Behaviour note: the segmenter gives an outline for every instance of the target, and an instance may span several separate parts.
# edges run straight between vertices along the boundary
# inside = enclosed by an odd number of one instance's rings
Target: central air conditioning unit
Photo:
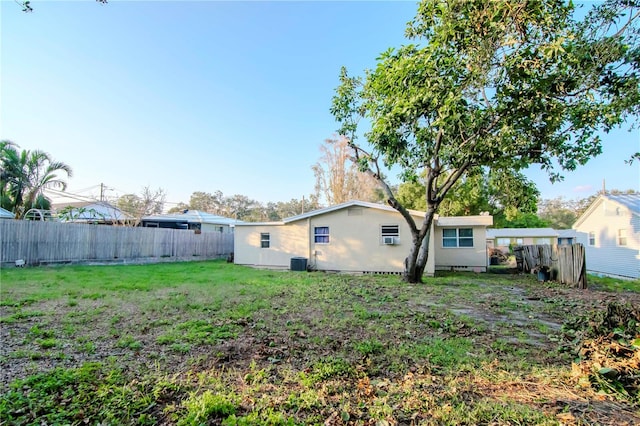
[[[395,245],[396,243],[396,241],[394,236],[384,236],[383,239],[383,244],[386,245]]]

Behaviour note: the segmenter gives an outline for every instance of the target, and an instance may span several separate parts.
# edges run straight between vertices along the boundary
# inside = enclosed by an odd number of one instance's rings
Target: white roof
[[[73,207],[70,215],[71,219],[67,221],[102,221],[100,220],[109,221],[120,221],[133,219],[132,217],[118,208],[106,202],[97,202],[93,203],[84,204],[80,207]]]
[[[558,237],[560,233],[552,228],[501,228],[497,229],[487,229],[487,239],[500,238],[536,237]]]
[[[475,215],[471,216],[457,216],[451,217],[439,216],[435,218],[436,225],[441,227],[452,226],[458,227],[461,226],[474,226],[482,225],[489,226],[493,224],[493,216],[489,215]]]
[[[559,238],[576,238],[577,236],[577,231],[573,229],[566,229],[562,230],[558,230],[559,235]]]
[[[186,210],[181,213],[171,214],[153,215],[142,217],[142,221],[172,222],[202,223],[207,224],[233,225],[241,221],[197,210]]]
[[[633,213],[640,216],[640,194],[623,194],[619,195],[609,195],[605,197],[620,204],[629,209]]]
[[[578,227],[593,211],[601,200],[609,200],[619,204],[620,205],[629,210],[630,213],[637,216],[640,216],[640,194],[634,194],[608,195],[600,194],[576,221],[573,225],[574,229]]]
[[[15,217],[15,215],[11,212],[5,209],[0,207],[0,219],[14,219]]]
[[[395,213],[399,213],[396,209],[387,205],[356,200],[352,200],[347,202],[324,208],[311,211],[298,215],[293,216],[286,218],[281,221],[271,222],[260,222],[262,223],[250,222],[238,223],[238,226],[269,225],[281,225],[297,221],[347,208],[356,207],[371,208]],[[481,225],[491,225],[493,222],[493,217],[489,215],[457,217],[441,217],[435,215],[434,220],[438,226]],[[424,217],[425,212],[413,210],[407,210],[413,216]]]

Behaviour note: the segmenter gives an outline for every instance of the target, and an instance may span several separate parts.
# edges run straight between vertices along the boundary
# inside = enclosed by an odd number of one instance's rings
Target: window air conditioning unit
[[[383,239],[383,244],[386,245],[394,245],[396,244],[394,236],[384,236]]]

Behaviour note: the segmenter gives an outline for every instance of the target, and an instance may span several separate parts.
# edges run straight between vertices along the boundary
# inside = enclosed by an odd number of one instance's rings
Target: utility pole
[[[100,185],[100,201],[102,202],[104,201],[103,197],[104,193],[104,185],[102,182]]]

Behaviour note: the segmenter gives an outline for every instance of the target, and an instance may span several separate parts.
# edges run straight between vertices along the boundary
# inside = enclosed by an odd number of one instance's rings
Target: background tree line
[[[384,202],[384,194],[377,181],[359,170],[348,148],[346,139],[333,137],[326,140],[320,146],[320,156],[312,168],[316,181],[313,193],[301,199],[263,203],[241,194],[226,196],[219,190],[212,192],[197,191],[192,193],[188,203],[182,202],[168,210],[169,214],[191,209],[249,222],[276,221],[326,206],[345,202],[353,199],[378,203]],[[486,211],[494,216],[494,228],[551,227],[555,229],[569,229],[599,193],[578,200],[561,197],[542,199],[534,183],[518,172],[508,172],[478,168],[455,184],[441,203],[439,213],[444,216],[476,215]],[[66,190],[66,178],[72,177],[72,169],[66,163],[54,160],[51,155],[39,150],[21,150],[18,145],[10,141],[0,141],[0,206],[14,213],[21,219],[29,209],[51,210],[51,201],[44,193],[45,189]],[[164,213],[167,195],[162,188],[154,189],[147,186],[138,193],[130,193],[106,200],[139,221],[143,216]],[[398,200],[409,209],[425,211],[425,184],[415,181],[394,185]],[[622,191],[613,189],[608,194],[638,193],[632,189]]]

